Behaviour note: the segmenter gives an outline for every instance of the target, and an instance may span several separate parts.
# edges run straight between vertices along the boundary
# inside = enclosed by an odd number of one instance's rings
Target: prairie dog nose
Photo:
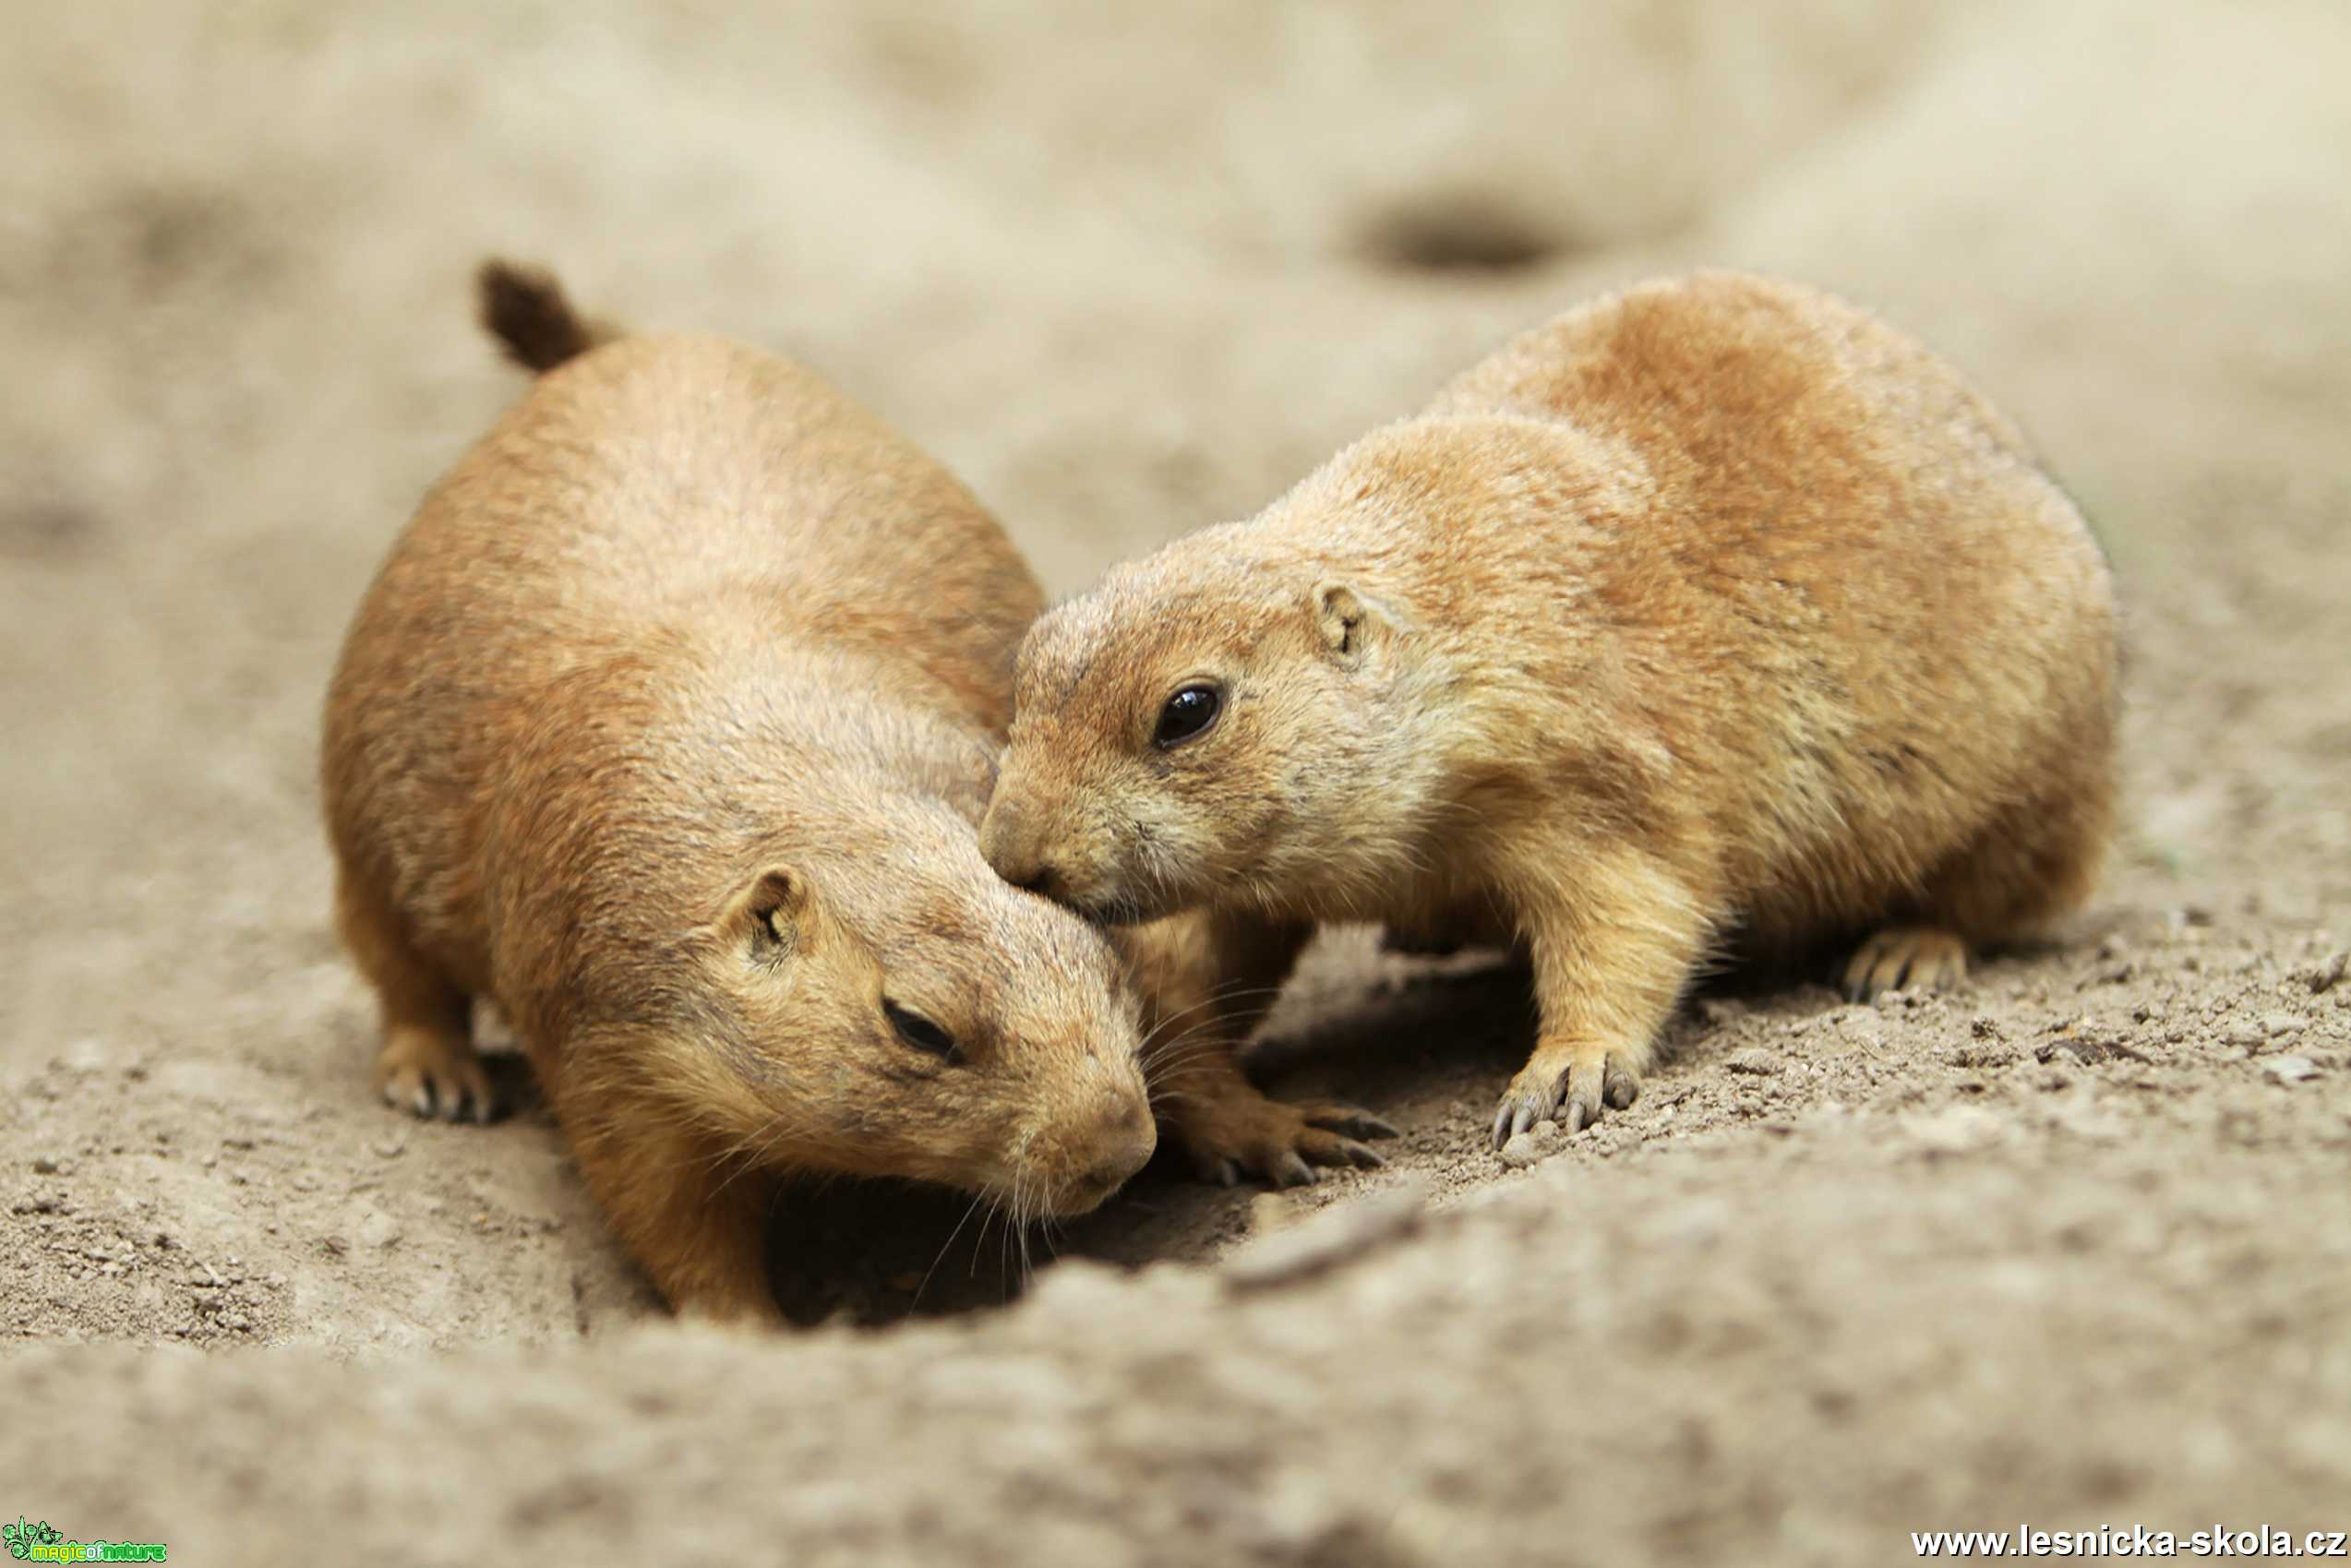
[[[1002,880],[1023,890],[1051,895],[1051,886],[1057,880],[1055,868],[1045,861],[1039,838],[1026,813],[1004,801],[1001,794],[985,813],[980,831],[980,849],[986,861]]]
[[[1049,865],[1038,865],[1026,876],[1005,878],[1014,886],[1059,902],[1063,900],[1065,886],[1056,868]]]
[[[1113,1113],[1102,1157],[1089,1169],[1084,1180],[1089,1188],[1099,1188],[1106,1193],[1122,1186],[1147,1163],[1156,1148],[1156,1126],[1145,1105],[1129,1101]]]

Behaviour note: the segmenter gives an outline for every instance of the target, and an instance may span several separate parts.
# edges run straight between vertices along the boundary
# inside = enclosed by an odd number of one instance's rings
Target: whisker
[[[1277,995],[1281,987],[1277,986],[1246,986],[1237,982],[1211,991],[1207,996],[1184,1008],[1158,1019],[1146,1035],[1142,1049],[1148,1049],[1154,1038],[1162,1031],[1171,1027],[1179,1021],[1203,1010],[1218,1007],[1232,1001]]]
[[[990,1226],[1002,1215],[1002,1200],[991,1185],[988,1192],[989,1203],[983,1215],[980,1227],[975,1238],[972,1260],[967,1265],[966,1280],[976,1280],[978,1262],[983,1251]]]
[[[802,1115],[796,1119],[793,1111],[781,1111],[776,1113],[760,1133],[738,1145],[731,1156],[736,1166],[712,1191],[714,1199],[723,1192],[739,1177],[762,1166],[777,1146],[812,1127],[813,1119]]]
[[[925,1290],[937,1269],[973,1215],[986,1200],[985,1188],[976,1192],[954,1228],[950,1232],[914,1293],[914,1305],[918,1307]]]

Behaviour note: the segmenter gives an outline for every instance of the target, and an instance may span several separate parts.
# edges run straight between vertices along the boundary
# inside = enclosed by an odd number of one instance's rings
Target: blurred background
[[[1051,591],[1180,532],[1252,510],[1522,326],[1661,270],[1715,264],[1827,284],[1928,340],[2010,410],[2083,504],[2117,560],[2129,608],[2129,829],[2088,933],[2057,956],[1996,971],[1929,1035],[1803,1035],[1824,996],[1770,1016],[1773,1053],[1822,1051],[1829,1119],[1793,1071],[1734,1080],[1691,1041],[1683,1079],[1710,1139],[1607,1222],[1628,1266],[1606,1287],[1716,1290],[1719,1361],[1609,1469],[1613,1450],[1579,1457],[1605,1495],[1466,1480],[1438,1541],[1521,1517],[1718,1557],[1798,1511],[1823,1473],[1847,1487],[1842,1521],[1888,1499],[2291,1501],[2351,1468],[2342,1170],[2345,1021],[2296,968],[2343,936],[2351,894],[2351,11],[2340,0],[0,1],[0,1076],[17,1110],[0,1329],[8,1338],[297,1344],[340,1355],[517,1338],[556,1344],[643,1317],[543,1117],[486,1134],[389,1119],[366,1093],[370,1012],[329,926],[313,783],[318,702],[352,606],[422,492],[520,389],[471,320],[470,272],[489,253],[546,263],[589,310],[642,327],[715,330],[798,355],[940,455],[1004,518]],[[1420,1366],[1386,1394],[1308,1360],[1289,1410],[1481,1410],[1483,1477],[1570,1440],[1579,1418],[1498,1398],[1539,1382],[1528,1315],[1564,1215],[1602,1223],[1562,1187],[1552,1208],[1464,1231],[1425,1284],[1432,1322],[1400,1345],[1384,1328],[1422,1275],[1282,1344]],[[2021,1038],[2108,1014],[2161,1093],[2074,1074],[2085,1099],[1961,1182],[1889,1129],[1962,1100],[1971,1009]],[[1406,1108],[1421,1120],[1403,1161],[1453,1199],[1519,1179],[1465,1161],[1507,1068],[1517,993],[1490,1002],[1504,1043]],[[794,1368],[882,1425],[844,1428],[842,1464],[925,1483],[897,1391],[924,1382],[886,1347]],[[1692,1342],[1592,1325],[1554,1347],[1649,1410]],[[1252,1223],[1248,1195],[1151,1200],[1188,1256],[1210,1256]],[[1729,1253],[1650,1258],[1642,1215],[1675,1237],[1763,1191],[1769,1224]],[[280,1499],[284,1527],[441,1511],[429,1490]],[[227,1420],[292,1421],[313,1387],[236,1365]],[[1289,1025],[1361,999],[1344,953],[1313,975]],[[2023,1107],[2069,1106],[2029,1048],[1990,1083]],[[1059,1320],[1071,1341],[1145,1299],[1098,1281]],[[1150,1310],[1171,1335],[1239,1332],[1169,1284]],[[1981,1466],[1900,1458],[1901,1433],[1984,1438]],[[122,1372],[192,1421],[212,1374]],[[2118,1253],[2157,1189],[2202,1219]],[[2211,1379],[2167,1405],[2117,1393],[2129,1368]],[[1789,1432],[1892,1398],[1852,1449]],[[757,1385],[715,1349],[688,1358],[717,1406]],[[1177,1396],[1106,1348],[1086,1386]],[[1554,1164],[1593,1180],[1676,1123]],[[1655,1479],[1746,1454],[1700,1506]],[[616,1388],[663,1387],[666,1350],[611,1362]],[[2295,1045],[2313,1089],[2273,1083],[2252,1053]],[[1751,1447],[1757,1409],[1802,1387],[1812,1403]],[[1373,1486],[1378,1466],[1321,1472],[1295,1499]],[[1984,1122],[1919,1134],[1929,1155],[1980,1146]],[[1207,1466],[1247,1423],[1200,1429]],[[2141,1292],[2148,1268],[2177,1266],[2173,1296]],[[43,1396],[86,1404],[60,1362]],[[546,1517],[515,1515],[510,1539],[547,1538]],[[1846,1205],[1876,1194],[1860,1251]],[[1457,1027],[1423,1010],[1414,1049]]]

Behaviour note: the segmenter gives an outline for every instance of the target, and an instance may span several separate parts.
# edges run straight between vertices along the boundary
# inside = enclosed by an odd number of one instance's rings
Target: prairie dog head
[[[1481,756],[1525,746],[1524,721],[1488,693],[1522,676],[1514,664],[1534,643],[1497,605],[1526,603],[1525,569],[1491,545],[1530,519],[1622,511],[1631,503],[1621,454],[1601,440],[1521,418],[1421,417],[1384,427],[1347,449],[1255,520],[1199,532],[1109,574],[1093,591],[1053,608],[1031,627],[1017,655],[1014,723],[981,833],[981,850],[1000,874],[1108,923],[1148,918],[1206,903],[1315,919],[1377,916],[1401,884],[1443,885],[1454,870],[1427,843],[1434,828],[1462,826],[1461,801]]]
[[[1150,919],[1203,903],[1254,904],[1296,913],[1337,913],[1387,878],[1404,854],[1424,771],[1416,736],[1425,664],[1402,606],[1361,574],[1311,552],[1256,548],[1228,528],[1185,538],[1149,559],[1113,570],[1095,591],[1051,610],[1030,629],[1017,658],[1015,723],[981,832],[982,852],[1001,875],[1109,923]]]
[[[701,913],[618,986],[665,991],[655,1026],[632,1032],[650,1049],[609,1052],[662,1100],[698,1117],[744,1166],[925,1179],[984,1195],[1022,1218],[1071,1216],[1094,1209],[1147,1161],[1157,1139],[1139,1059],[1135,1008],[1105,936],[1071,913],[1002,883],[979,856],[970,820],[934,796],[869,795],[828,819],[794,823],[790,843],[745,843],[690,894]]]

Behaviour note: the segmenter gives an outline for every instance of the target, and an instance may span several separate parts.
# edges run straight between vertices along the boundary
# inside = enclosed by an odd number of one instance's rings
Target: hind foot
[[[436,1117],[451,1121],[491,1121],[498,1108],[489,1079],[480,1058],[470,1044],[461,1038],[413,1024],[389,1029],[376,1062],[377,1086],[386,1103],[428,1119]]]
[[[1866,1002],[1884,992],[1919,987],[1942,989],[1964,978],[1968,968],[1968,950],[1960,937],[1940,928],[1923,927],[1892,927],[1877,932],[1859,946],[1843,971],[1842,990],[1848,1001]]]
[[[1244,1176],[1258,1176],[1278,1188],[1316,1182],[1321,1167],[1378,1167],[1386,1164],[1385,1157],[1358,1140],[1397,1136],[1397,1128],[1361,1108],[1335,1102],[1289,1103],[1275,1100],[1240,1082],[1209,1098],[1170,1107],[1169,1126],[1203,1180],[1229,1187]]]

